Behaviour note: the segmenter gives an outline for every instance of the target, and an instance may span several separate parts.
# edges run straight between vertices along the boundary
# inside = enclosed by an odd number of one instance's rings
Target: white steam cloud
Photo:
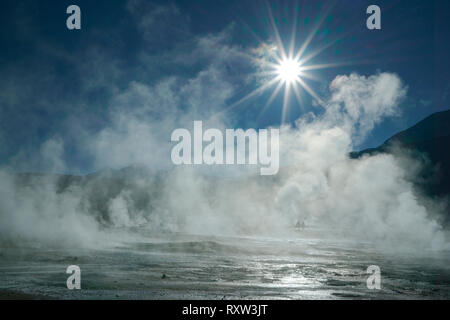
[[[80,92],[66,100],[56,74],[41,78],[46,66],[38,60],[36,76],[23,76],[30,74],[28,68],[11,68],[0,82],[1,92],[11,93],[0,100],[21,117],[28,115],[27,126],[20,122],[24,130],[47,125],[47,117],[37,126],[32,112],[25,109],[29,105],[40,107],[47,115],[64,111],[69,114],[46,142],[36,148],[24,146],[11,161],[15,168],[34,168],[38,171],[61,173],[69,171],[67,148],[83,155],[97,173],[81,177],[71,176],[16,174],[9,168],[0,169],[0,242],[18,246],[24,242],[37,245],[98,246],[122,241],[128,228],[139,227],[154,232],[181,232],[219,235],[290,235],[296,222],[303,221],[307,228],[322,230],[324,236],[333,233],[339,237],[367,241],[383,248],[403,250],[443,249],[448,243],[440,226],[434,220],[436,206],[423,205],[432,201],[417,193],[411,182],[411,159],[384,154],[356,159],[349,159],[349,153],[361,144],[374,127],[386,118],[400,113],[399,105],[408,90],[397,74],[385,72],[367,76],[357,74],[339,75],[332,81],[320,115],[305,114],[292,126],[280,127],[280,173],[273,177],[260,176],[252,167],[172,167],[170,157],[172,131],[177,128],[190,128],[195,120],[202,120],[205,127],[221,129],[233,128],[232,114],[217,116],[233,99],[238,98],[251,76],[246,77],[246,68],[254,70],[245,50],[230,41],[233,25],[218,34],[194,35],[189,31],[189,19],[175,6],[154,5],[142,0],[128,0],[127,10],[141,33],[143,44],[135,53],[138,63],[131,66],[106,49],[94,46],[76,53],[77,63],[67,58],[68,65],[76,69]],[[108,106],[106,113],[103,104],[94,112],[91,107],[98,91],[105,94]],[[0,144],[9,139],[0,131]],[[178,70],[186,70],[188,75],[176,76]],[[64,61],[66,55],[57,55]],[[17,89],[10,84],[18,83]]]
[[[152,87],[135,82],[112,100],[111,125],[98,133],[80,139],[100,167],[123,167],[132,163],[141,166],[80,178],[63,179],[55,177],[19,179],[5,171],[1,173],[0,196],[0,228],[2,240],[13,242],[20,240],[92,245],[102,241],[106,234],[114,234],[118,228],[140,226],[155,232],[167,231],[209,234],[248,235],[288,234],[296,221],[303,221],[308,225],[329,230],[343,237],[367,241],[384,248],[405,250],[441,249],[446,245],[444,234],[413,188],[402,160],[391,155],[379,155],[350,160],[348,153],[362,141],[374,126],[385,118],[399,112],[399,103],[408,90],[396,74],[381,73],[367,77],[355,74],[335,77],[330,86],[331,95],[321,116],[307,114],[296,121],[296,126],[281,126],[280,143],[281,173],[276,177],[262,177],[256,174],[241,174],[234,178],[205,174],[203,168],[184,167],[170,168],[163,166],[170,161],[170,132],[172,128],[192,121],[204,107],[201,100],[212,102],[215,96],[216,109],[224,106],[226,100],[232,93],[232,88],[216,69],[209,69],[188,82],[177,83],[176,79],[165,80]],[[48,161],[61,171],[61,140],[45,142],[43,149],[45,155],[53,154],[57,157]],[[208,124],[220,128],[225,126],[224,122],[217,119]],[[203,83],[216,90],[205,90]]]

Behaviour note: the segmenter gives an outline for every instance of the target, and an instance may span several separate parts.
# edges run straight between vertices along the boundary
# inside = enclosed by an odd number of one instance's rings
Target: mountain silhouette
[[[372,155],[380,153],[400,154],[406,152],[412,157],[421,162],[421,167],[414,181],[420,190],[431,197],[450,199],[450,110],[438,112],[431,115],[409,128],[396,134],[378,147],[351,153],[351,158],[358,158],[367,155]],[[447,217],[450,217],[449,213],[450,206],[447,204]]]

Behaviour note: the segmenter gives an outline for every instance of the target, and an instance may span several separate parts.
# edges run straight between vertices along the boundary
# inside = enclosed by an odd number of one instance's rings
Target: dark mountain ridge
[[[450,110],[435,113],[422,120],[415,125],[393,136],[378,147],[351,153],[351,158],[358,158],[367,155],[372,155],[380,153],[400,154],[406,152],[411,157],[417,160],[422,164],[415,181],[416,186],[423,192],[430,197],[450,200]],[[450,205],[447,205],[447,217],[449,217]]]

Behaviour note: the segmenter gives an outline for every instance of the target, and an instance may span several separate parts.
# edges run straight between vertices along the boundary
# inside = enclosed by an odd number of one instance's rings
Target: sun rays
[[[314,81],[320,80],[310,71],[332,67],[334,64],[324,64],[320,65],[308,64],[311,60],[324,50],[331,45],[330,43],[306,55],[307,49],[320,27],[326,16],[325,12],[300,45],[296,44],[298,25],[298,16],[297,11],[294,15],[292,22],[292,30],[290,36],[289,47],[286,48],[277,26],[270,6],[267,3],[267,10],[272,29],[275,45],[270,56],[270,60],[265,62],[265,67],[270,75],[267,82],[271,84],[265,91],[275,87],[270,97],[262,111],[263,112],[268,108],[279,94],[283,90],[283,101],[281,113],[281,123],[285,122],[287,113],[291,103],[291,97],[294,96],[302,111],[306,110],[304,104],[302,97],[305,93],[309,94],[319,104],[324,104],[318,93],[306,82],[306,79]]]
[[[327,63],[315,64],[311,63],[314,58],[334,44],[336,40],[328,42],[312,51],[308,50],[313,40],[326,17],[330,8],[324,10],[308,34],[302,35],[302,29],[298,23],[299,13],[295,10],[291,21],[292,29],[290,33],[281,35],[270,6],[267,2],[267,10],[272,36],[270,41],[263,41],[255,35],[259,42],[258,55],[252,58],[256,63],[258,71],[254,76],[259,86],[227,107],[222,112],[232,109],[251,99],[271,91],[270,95],[261,110],[258,119],[267,109],[272,106],[277,97],[282,97],[281,114],[281,123],[285,122],[289,110],[295,103],[303,113],[306,109],[304,97],[308,95],[312,97],[315,104],[323,105],[324,103],[320,96],[308,82],[321,80],[314,72],[316,70],[337,67],[343,63]],[[298,35],[302,36],[303,41],[299,42]],[[286,48],[285,42],[289,43]]]

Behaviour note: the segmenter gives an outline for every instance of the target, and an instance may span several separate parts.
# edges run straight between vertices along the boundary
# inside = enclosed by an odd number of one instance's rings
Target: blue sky
[[[329,84],[338,75],[356,73],[369,76],[381,72],[396,73],[409,90],[400,107],[401,112],[377,125],[365,141],[354,148],[375,147],[395,133],[412,125],[431,113],[449,108],[450,93],[448,52],[450,45],[448,41],[450,3],[446,1],[363,1],[347,0],[325,1],[220,1],[102,1],[52,1],[48,0],[16,1],[6,0],[0,6],[2,26],[0,33],[0,165],[8,165],[21,170],[52,170],[70,172],[87,172],[107,166],[126,166],[142,156],[134,151],[148,140],[153,145],[171,137],[163,130],[197,120],[210,120],[215,113],[225,110],[219,123],[234,127],[257,128],[280,125],[284,95],[279,94],[265,110],[261,112],[273,90],[259,94],[230,109],[228,107],[263,84],[266,79],[258,74],[258,47],[277,43],[269,12],[284,44],[289,45],[295,19],[297,17],[295,44],[298,49],[321,19],[322,21],[306,51],[306,55],[326,47],[310,61],[314,64],[336,64],[336,66],[311,72],[316,79],[306,81],[320,97],[327,98]],[[285,121],[291,123],[305,113],[321,114],[322,110],[304,89],[301,93],[302,106],[294,99],[290,99]],[[71,3],[80,6],[82,13],[82,31],[69,31],[66,27],[66,9]],[[371,31],[366,28],[366,7],[371,4],[380,5],[382,12],[382,30]],[[107,158],[100,161],[98,154],[111,151]],[[148,130],[165,133],[146,136]],[[145,120],[149,127],[145,127],[135,119]],[[134,156],[123,157],[123,152]],[[126,146],[115,149],[114,145]]]

